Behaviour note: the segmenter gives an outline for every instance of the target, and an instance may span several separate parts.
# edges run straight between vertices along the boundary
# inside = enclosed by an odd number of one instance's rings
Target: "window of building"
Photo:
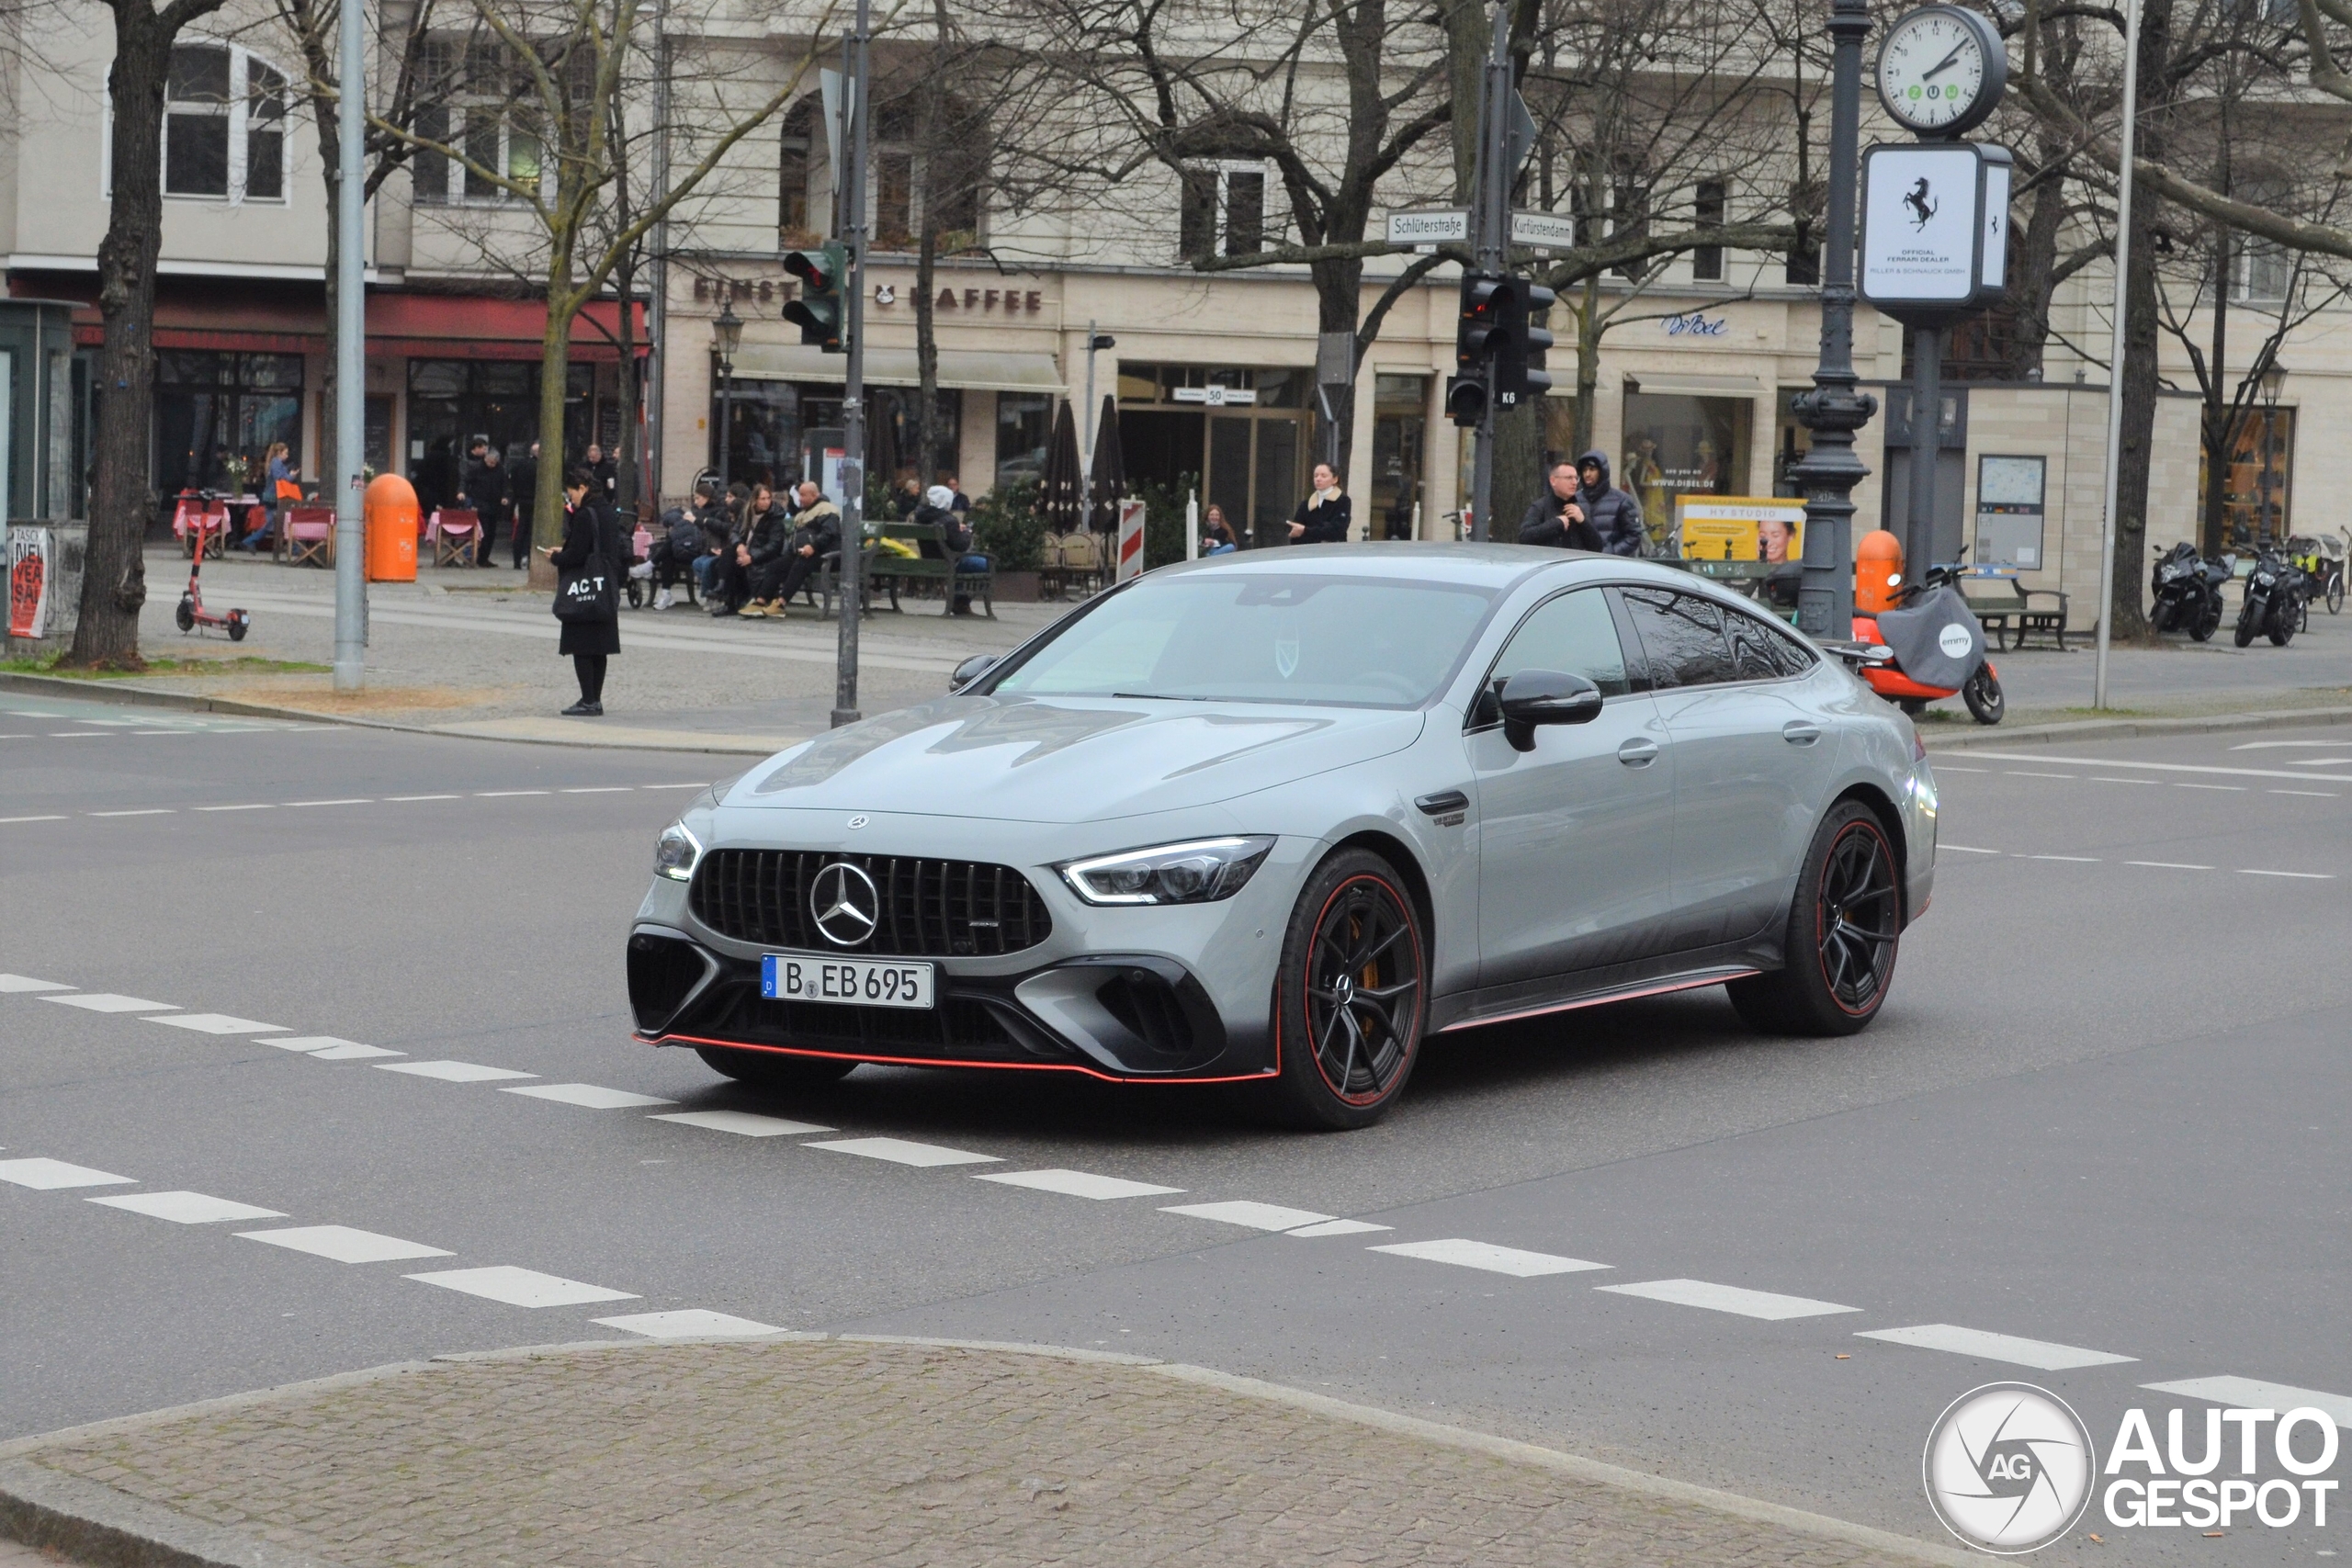
[[[2282,246],[2265,241],[2244,238],[2233,259],[2233,299],[2240,302],[2278,304],[2284,301],[2294,278],[2294,259]]]
[[[878,152],[875,159],[876,175],[874,240],[878,248],[898,250],[911,248],[915,239],[915,156],[910,152]]]
[[[1696,187],[1694,205],[1694,226],[1701,231],[1723,228],[1726,220],[1728,185],[1723,180],[1700,181]],[[1724,250],[1719,243],[1697,247],[1692,254],[1692,276],[1696,281],[1722,281],[1724,276]]]
[[[518,202],[526,199],[493,175],[528,189],[537,187],[542,174],[542,144],[532,121],[536,96],[528,76],[516,67],[502,44],[440,38],[426,43],[423,76],[432,101],[416,110],[415,133],[457,150],[463,157],[454,160],[440,152],[419,151],[413,162],[415,199],[428,204]]]
[[[241,47],[195,41],[174,45],[167,69],[162,188],[169,196],[228,201],[285,199],[285,120],[289,106],[287,76]]]
[[[1645,530],[1663,554],[1676,526],[1676,499],[1687,495],[1747,495],[1747,434],[1752,425],[1753,405],[1749,399],[1630,391],[1624,396],[1623,448],[1613,474],[1615,484],[1634,496],[1641,508]]]
[[[822,237],[811,226],[811,178],[816,134],[818,100],[813,96],[803,96],[783,116],[779,171],[779,241],[786,247],[798,247],[815,243]]]
[[[997,400],[995,485],[999,488],[1042,479],[1052,432],[1053,399],[1047,394],[1001,392]]]
[[[1179,242],[1182,257],[1187,260],[1216,255],[1236,256],[1254,254],[1264,249],[1269,237],[1266,212],[1266,168],[1262,161],[1192,166],[1182,172],[1180,195]]]
[[[878,249],[912,250],[928,225],[940,253],[950,253],[978,244],[990,145],[984,120],[967,105],[949,96],[925,96],[911,95],[876,106],[870,195],[873,238]]]
[[[184,488],[227,488],[229,459],[244,459],[248,489],[262,471],[271,444],[285,441],[298,468],[302,460],[301,408],[304,361],[300,356],[166,349],[157,353],[153,423],[154,469],[159,487],[167,496]]]

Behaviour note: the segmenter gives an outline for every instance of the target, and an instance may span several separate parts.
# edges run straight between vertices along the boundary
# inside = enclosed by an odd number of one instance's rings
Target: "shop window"
[[[2291,483],[2297,420],[2294,407],[2256,408],[2245,412],[2222,472],[2224,538],[2211,548],[2244,550],[2262,542],[2281,539],[2292,533]],[[2203,465],[2203,484],[2211,484],[2214,476],[2209,456]]]
[[[167,68],[163,155],[163,189],[168,196],[228,201],[285,199],[285,123],[289,106],[287,76],[241,47],[195,41],[174,45]]]
[[[1623,448],[1614,476],[1616,483],[1636,499],[1655,553],[1665,554],[1675,527],[1675,500],[1683,495],[1745,493],[1751,402],[1748,399],[1630,392],[1625,396]]]
[[[168,496],[185,488],[227,489],[232,482],[232,462],[242,458],[246,468],[246,489],[262,471],[269,445],[285,441],[297,466],[302,461],[301,427],[303,362],[301,356],[172,350],[158,353],[153,429],[155,473],[159,488]]]
[[[1694,225],[1699,231],[1720,230],[1726,219],[1728,186],[1721,179],[1698,182],[1694,202]],[[1692,253],[1692,276],[1696,281],[1722,281],[1724,276],[1724,250],[1719,243],[1698,246]]]
[[[1053,400],[1050,395],[1004,392],[998,396],[995,485],[1000,488],[1042,478],[1052,432]]]
[[[1182,258],[1191,260],[1217,255],[1238,256],[1259,254],[1267,243],[1265,164],[1261,162],[1189,166],[1182,174],[1179,223],[1179,246]]]

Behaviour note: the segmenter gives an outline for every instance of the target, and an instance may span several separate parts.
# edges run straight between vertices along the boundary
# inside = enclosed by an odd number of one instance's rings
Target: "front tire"
[[[1280,1068],[1272,1091],[1277,1111],[1289,1125],[1318,1130],[1353,1130],[1376,1122],[1399,1098],[1416,1063],[1427,1013],[1427,943],[1419,915],[1406,884],[1387,860],[1366,850],[1346,850],[1329,858],[1308,878],[1285,933],[1273,1004],[1273,1021]]]
[[[1874,813],[1857,801],[1840,802],[1823,820],[1804,858],[1789,919],[1782,969],[1730,982],[1725,987],[1735,1009],[1751,1027],[1766,1032],[1819,1036],[1850,1035],[1870,1025],[1885,999],[1900,946],[1901,893],[1894,850]]]
[[[718,1047],[696,1047],[696,1054],[714,1070],[752,1089],[775,1093],[803,1092],[824,1088],[842,1078],[858,1065],[854,1062],[831,1058],[788,1055],[766,1052]]]
[[[2250,646],[2256,635],[2257,618],[2254,605],[2249,604],[2243,607],[2235,624],[2233,634],[2234,645],[2241,649]]]
[[[2005,695],[1991,665],[1983,663],[1962,683],[1962,697],[1975,721],[1986,726],[1997,725],[2005,716],[2006,708]]]

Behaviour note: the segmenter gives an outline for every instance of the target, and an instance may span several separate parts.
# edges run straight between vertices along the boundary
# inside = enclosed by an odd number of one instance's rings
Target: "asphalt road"
[[[824,1094],[768,1101],[628,1040],[619,946],[660,826],[722,761],[169,716],[0,695],[0,1438],[423,1354],[618,1335],[597,1319],[698,1310],[766,1325],[1100,1346],[1197,1362],[1527,1438],[1910,1534],[1940,1537],[1919,1495],[1919,1448],[1937,1412],[1976,1383],[2021,1377],[2068,1398],[2105,1451],[2126,1408],[2204,1410],[2199,1398],[2143,1385],[2230,1376],[2318,1393],[2352,1424],[2344,1170],[2352,1164],[2344,1066],[2352,737],[2328,728],[1958,755],[1939,764],[1945,846],[1934,907],[1907,936],[1889,1008],[1869,1034],[1839,1043],[1753,1039],[1713,991],[1452,1037],[1432,1045],[1399,1112],[1374,1132],[1320,1138],[1265,1131],[1214,1092],[866,1068]],[[2099,1531],[2130,1561],[2300,1562],[2340,1533],[2330,1529]],[[268,1211],[183,1224],[107,1201],[176,1190]],[[240,1236],[322,1225],[410,1244],[407,1257],[346,1263],[350,1235]],[[723,1127],[660,1118],[718,1110],[821,1125]],[[519,1075],[469,1083],[401,1070],[446,1061]],[[1050,1175],[1038,1185],[983,1179],[1044,1169],[1179,1190],[1151,1193]],[[1336,1216],[1386,1229],[1284,1234]],[[347,1041],[323,1060],[269,1040]]]

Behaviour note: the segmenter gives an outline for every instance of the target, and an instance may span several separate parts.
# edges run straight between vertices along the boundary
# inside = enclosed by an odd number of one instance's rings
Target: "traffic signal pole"
[[[1507,152],[1507,106],[1511,90],[1509,51],[1510,6],[1495,6],[1489,55],[1482,74],[1480,132],[1472,218],[1476,271],[1499,276],[1506,270],[1510,172]],[[1490,520],[1497,413],[1495,356],[1488,353],[1476,370],[1486,390],[1476,434],[1472,491],[1472,540],[1483,542],[1491,536]]]
[[[846,86],[852,96],[851,122],[840,208],[848,259],[842,326],[847,355],[842,409],[843,443],[841,605],[837,648],[837,691],[830,720],[834,728],[858,721],[859,634],[865,584],[863,532],[865,479],[865,416],[863,399],[865,265],[867,240],[865,187],[869,134],[868,52],[871,36],[870,0],[857,0],[854,28],[850,43]]]

